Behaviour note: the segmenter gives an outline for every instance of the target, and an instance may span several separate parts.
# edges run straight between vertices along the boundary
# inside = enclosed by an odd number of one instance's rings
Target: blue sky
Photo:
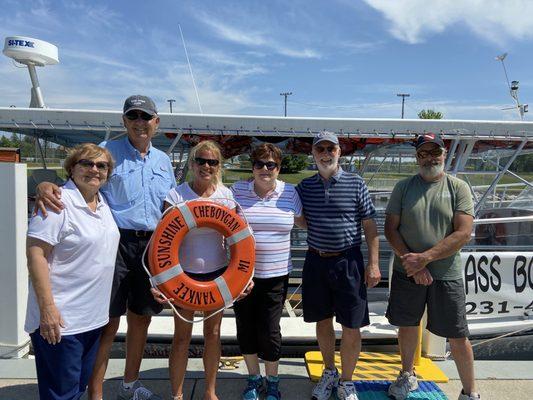
[[[184,1],[156,0],[76,1],[64,0],[44,1],[3,0],[0,18],[0,37],[23,35],[49,41],[59,47],[60,64],[37,69],[47,106],[57,108],[120,109],[125,97],[137,93],[147,94],[155,99],[161,111],[169,111],[166,99],[175,98],[174,112],[199,112],[178,28],[181,24],[204,113],[268,115],[283,115],[283,101],[280,92],[291,91],[287,112],[291,116],[397,118],[401,112],[401,100],[396,93],[410,93],[405,110],[406,118],[415,118],[419,109],[430,108],[443,112],[446,118],[517,120],[516,110],[500,110],[512,105],[501,64],[494,59],[496,55],[507,52],[506,66],[511,80],[520,80],[520,100],[533,103],[533,2],[526,0],[428,0],[231,1]],[[25,69],[15,67],[10,59],[0,55],[0,106],[15,105],[21,107],[29,105],[29,76]]]

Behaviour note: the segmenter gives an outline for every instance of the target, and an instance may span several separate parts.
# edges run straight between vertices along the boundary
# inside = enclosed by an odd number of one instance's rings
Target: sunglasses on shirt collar
[[[263,169],[266,165],[267,170],[271,171],[277,168],[278,167],[278,163],[271,161],[264,162],[259,160],[257,160],[253,162],[253,165],[254,169]]]
[[[129,120],[134,121],[140,118],[141,119],[145,121],[149,121],[153,119],[156,115],[151,115],[145,112],[134,110],[133,110],[123,115]]]
[[[219,165],[219,160],[217,159],[209,159],[198,157],[197,156],[194,160],[197,165],[202,166],[206,164],[207,164],[211,167],[213,167]]]

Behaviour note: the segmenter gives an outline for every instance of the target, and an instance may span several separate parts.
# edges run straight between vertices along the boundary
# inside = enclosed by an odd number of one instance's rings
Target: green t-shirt
[[[474,216],[474,208],[471,194],[466,182],[449,175],[436,182],[427,182],[418,174],[412,177],[399,181],[394,188],[387,206],[386,213],[400,216],[399,232],[408,248],[413,252],[420,253],[431,248],[454,231],[453,222],[454,213],[461,212]],[[459,251],[457,253],[446,258],[429,263],[427,267],[435,280],[451,280],[460,279],[462,275]],[[399,257],[395,256],[393,268],[401,272],[405,273]]]

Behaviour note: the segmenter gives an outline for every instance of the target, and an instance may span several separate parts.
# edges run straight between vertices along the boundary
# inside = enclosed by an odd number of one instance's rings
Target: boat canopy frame
[[[366,157],[359,172],[364,176],[372,158],[382,156],[386,153],[393,153],[403,143],[412,143],[419,134],[438,133],[446,140],[451,141],[445,167],[450,174],[456,175],[464,172],[473,195],[476,199],[476,214],[480,211],[491,192],[495,193],[495,189],[504,174],[509,173],[527,186],[533,185],[508,169],[520,153],[533,151],[533,122],[515,121],[392,119],[290,117],[161,113],[159,129],[153,139],[153,144],[171,156],[179,145],[178,179],[183,180],[187,171],[182,158],[190,146],[183,139],[184,135],[215,136],[251,136],[259,139],[280,138],[310,138],[322,130],[334,131],[340,138],[372,140],[374,144],[356,151]],[[105,140],[115,140],[126,135],[121,111],[0,107],[0,130],[31,136],[67,146],[88,142],[98,143]],[[498,152],[510,157],[505,165],[497,165],[498,171],[488,189],[478,198],[466,175],[466,164],[480,140],[490,146],[503,146]]]

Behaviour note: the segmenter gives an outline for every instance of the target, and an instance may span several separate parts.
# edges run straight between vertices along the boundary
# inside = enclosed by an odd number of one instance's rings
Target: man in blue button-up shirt
[[[154,103],[149,97],[136,95],[126,99],[123,111],[123,121],[127,131],[127,136],[121,139],[100,143],[111,152],[116,164],[115,169],[107,184],[101,189],[108,202],[121,233],[121,239],[115,267],[115,272],[110,309],[110,321],[103,331],[98,355],[89,387],[90,399],[101,399],[103,381],[110,349],[119,326],[120,316],[127,312],[128,325],[126,362],[124,380],[119,388],[118,399],[129,399],[133,397],[133,392],[139,387],[138,376],[151,316],[161,312],[161,305],[154,300],[150,292],[150,284],[141,262],[143,252],[147,245],[151,235],[161,217],[164,199],[175,183],[172,166],[169,157],[163,152],[152,146],[151,139],[157,130],[160,120]],[[60,190],[51,183],[39,184],[38,193],[42,203],[53,211],[58,211],[63,207],[60,200]]]

